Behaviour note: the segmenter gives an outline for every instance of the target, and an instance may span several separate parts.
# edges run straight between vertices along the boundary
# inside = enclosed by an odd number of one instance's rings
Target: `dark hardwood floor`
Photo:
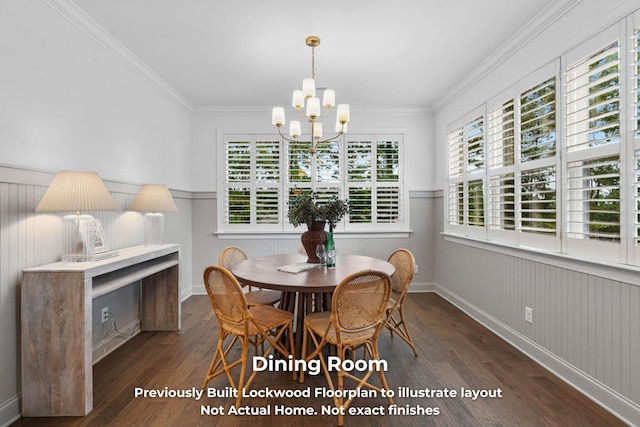
[[[394,397],[398,407],[438,408],[439,415],[392,416],[346,415],[345,426],[608,426],[625,425],[619,420],[548,372],[436,294],[410,294],[405,306],[419,354],[417,358],[403,341],[384,332],[380,342],[380,355],[389,362],[387,380],[392,391],[405,386],[412,390],[456,390],[457,397]],[[330,398],[244,398],[241,406],[271,407],[271,416],[201,415],[201,406],[222,407],[228,411],[234,398],[202,398],[199,402],[191,398],[154,398],[134,397],[135,388],[183,390],[199,389],[213,353],[217,335],[216,321],[206,296],[193,296],[183,304],[183,329],[179,332],[141,333],[94,366],[94,410],[86,417],[23,418],[12,425],[17,427],[60,426],[334,426],[337,420],[335,416],[321,415],[321,405],[333,405]],[[324,376],[306,376],[304,384],[295,383],[288,372],[264,373],[257,376],[251,389],[322,389],[325,385]],[[315,416],[275,416],[274,411],[278,405],[314,407],[319,413]],[[384,397],[355,399],[353,406],[364,409],[382,407],[387,413],[389,405]],[[472,399],[458,395],[463,387],[467,390],[501,391],[501,397]],[[209,382],[209,388],[224,389],[229,383],[222,375]]]

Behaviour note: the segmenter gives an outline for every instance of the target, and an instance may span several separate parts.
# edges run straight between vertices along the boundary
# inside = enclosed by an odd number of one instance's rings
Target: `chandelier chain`
[[[313,46],[311,47],[312,53],[311,57],[312,67],[311,78],[315,80],[315,46]]]

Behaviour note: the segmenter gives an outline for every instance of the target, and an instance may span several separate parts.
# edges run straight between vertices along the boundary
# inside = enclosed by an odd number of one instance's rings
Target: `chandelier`
[[[293,90],[292,104],[299,116],[307,119],[310,125],[309,154],[314,155],[318,145],[334,140],[346,132],[350,114],[348,104],[337,104],[336,115],[335,135],[322,141],[323,133],[323,126],[317,119],[328,115],[330,111],[335,105],[335,91],[331,89],[324,89],[322,104],[325,111],[321,111],[320,99],[316,96],[315,77],[315,48],[321,43],[318,36],[308,36],[305,43],[311,47],[311,78],[303,79],[302,90]],[[289,136],[282,134],[282,127],[285,123],[285,112],[283,107],[274,107],[272,113],[272,123],[276,126],[281,137],[290,142],[297,142],[302,133],[300,121],[290,121]],[[306,111],[302,111],[306,103]]]

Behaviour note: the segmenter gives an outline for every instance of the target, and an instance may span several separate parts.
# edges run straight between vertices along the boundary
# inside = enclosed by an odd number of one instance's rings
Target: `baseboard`
[[[16,421],[21,418],[20,402],[21,394],[19,394],[0,404],[0,426],[5,427],[9,426]]]
[[[434,282],[412,282],[409,288],[408,293],[416,293],[435,292],[436,288],[436,283]]]
[[[204,285],[200,284],[192,284],[191,293],[191,295],[207,295],[206,289],[205,289]]]
[[[435,292],[535,361],[569,384],[578,391],[619,418],[626,423],[633,426],[640,426],[640,405],[619,394],[614,390],[603,384],[513,329],[447,289],[435,283]]]
[[[119,329],[122,334],[114,333],[102,340],[100,342],[93,346],[92,354],[93,358],[93,364],[95,364],[129,340],[140,332],[140,320],[138,319],[130,323]]]
[[[192,285],[192,287],[181,292],[181,297],[180,301],[183,302],[189,298],[193,293],[193,286],[195,285]]]

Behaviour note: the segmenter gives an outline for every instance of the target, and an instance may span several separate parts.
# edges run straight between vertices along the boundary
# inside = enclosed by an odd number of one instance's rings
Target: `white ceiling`
[[[174,88],[195,107],[265,107],[290,104],[292,89],[298,89],[303,78],[311,75],[311,49],[304,44],[308,34],[321,37],[321,45],[316,48],[316,80],[319,87],[336,89],[336,101],[358,106],[379,107],[429,108],[462,78],[472,71],[509,39],[519,34],[529,21],[550,4],[552,0],[340,0],[325,0],[309,3],[295,0],[74,0],[76,4]]]

